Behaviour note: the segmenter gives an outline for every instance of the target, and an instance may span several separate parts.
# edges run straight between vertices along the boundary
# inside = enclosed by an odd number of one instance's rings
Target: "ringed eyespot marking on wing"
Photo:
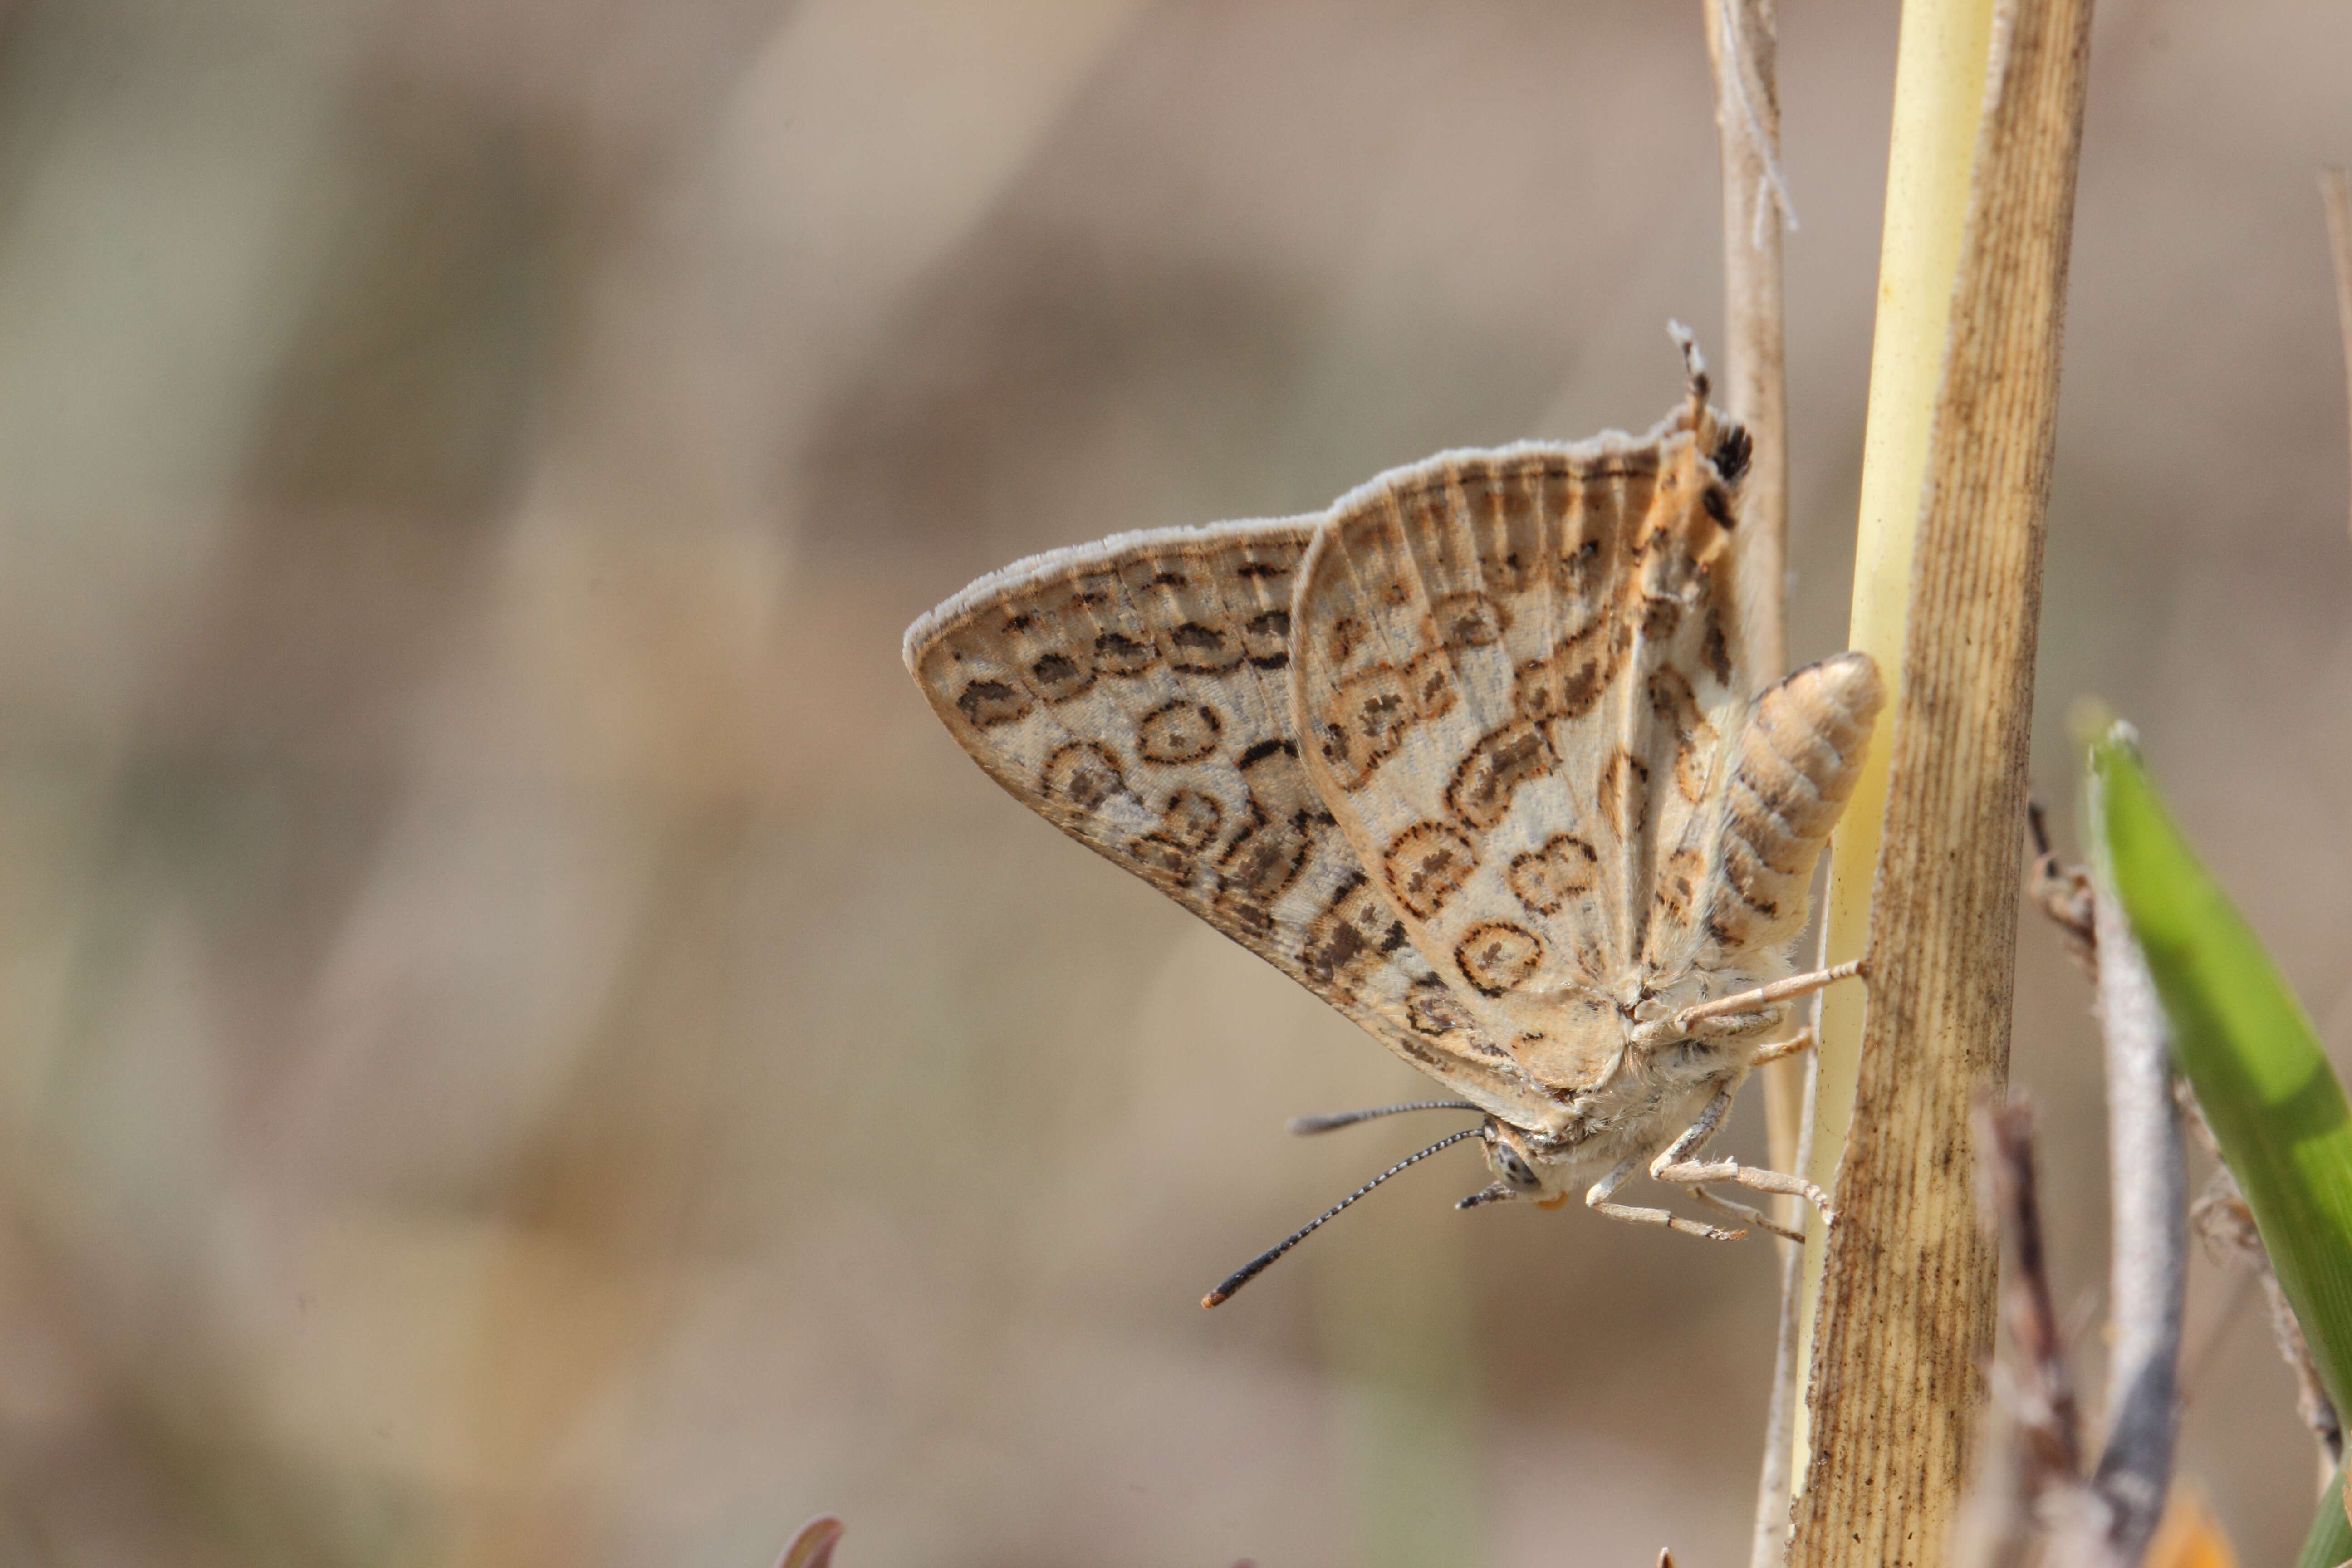
[[[1455,650],[1486,647],[1499,641],[1511,624],[1507,611],[1487,595],[1468,590],[1444,595],[1432,606],[1433,626],[1440,646]]]
[[[1219,861],[1223,886],[1228,894],[1271,905],[1298,876],[1313,846],[1307,831],[1297,823],[1272,820],[1254,804],[1251,825],[1240,833]]]
[[[1067,651],[1057,650],[1042,655],[1030,665],[1030,675],[1036,690],[1048,703],[1059,703],[1083,694],[1093,686],[1095,677],[1090,659],[1086,661]]]
[[[1198,790],[1181,787],[1173,793],[1163,811],[1161,832],[1172,842],[1195,854],[1214,841],[1223,820],[1223,807],[1216,798]]]
[[[1391,915],[1372,893],[1366,879],[1358,873],[1343,882],[1308,930],[1302,955],[1303,967],[1319,983],[1350,993],[1365,973],[1403,938]]]
[[[1515,895],[1536,915],[1555,915],[1573,899],[1593,889],[1598,858],[1594,847],[1571,834],[1562,833],[1552,836],[1540,848],[1517,855],[1512,861],[1506,878]]]
[[[1381,664],[1362,671],[1340,684],[1321,713],[1321,748],[1343,788],[1353,792],[1367,783],[1381,763],[1397,751],[1406,731],[1417,721],[1412,704],[1392,665]]]
[[[1497,996],[1522,985],[1539,967],[1543,952],[1540,941],[1524,929],[1505,921],[1487,921],[1473,927],[1455,947],[1455,962],[1465,978],[1484,995]]]
[[[1460,1003],[1442,989],[1418,991],[1409,998],[1406,1010],[1409,1024],[1417,1032],[1430,1038],[1439,1038],[1471,1025],[1470,1017]]]
[[[1484,736],[1459,765],[1446,793],[1446,804],[1458,818],[1481,832],[1492,829],[1507,815],[1513,795],[1523,784],[1550,773],[1550,763],[1545,741],[1531,724],[1522,721],[1506,725]]]
[[[1241,640],[1226,628],[1196,621],[1187,621],[1176,626],[1168,636],[1171,649],[1168,661],[1176,668],[1199,673],[1222,673],[1237,666],[1244,656]]]
[[[1242,637],[1244,654],[1254,668],[1264,669],[1286,668],[1289,662],[1290,616],[1287,609],[1267,610],[1244,624]]]
[[[1475,849],[1467,837],[1444,822],[1424,821],[1405,829],[1392,840],[1383,858],[1383,868],[1391,892],[1407,912],[1423,921],[1432,919],[1475,869],[1478,862]]]
[[[1095,641],[1096,666],[1100,672],[1116,676],[1132,676],[1150,668],[1159,658],[1158,649],[1148,637],[1139,639],[1121,631],[1103,632]]]
[[[970,682],[957,699],[957,706],[975,727],[983,730],[1024,718],[1034,706],[1026,691],[1001,679],[984,679]]]
[[[1090,742],[1071,742],[1055,750],[1048,758],[1040,773],[1040,795],[1066,802],[1081,812],[1091,815],[1114,796],[1129,793],[1122,768],[1115,756],[1104,745]]]
[[[1579,720],[1597,706],[1614,676],[1617,657],[1624,651],[1607,623],[1594,623],[1563,639],[1550,655],[1525,661],[1514,671],[1514,702],[1520,714],[1533,720]]]
[[[1451,660],[1445,655],[1432,652],[1420,655],[1410,663],[1405,673],[1405,686],[1412,706],[1413,719],[1424,722],[1442,718],[1451,711],[1457,698]]]
[[[1146,715],[1137,728],[1137,750],[1149,762],[1168,765],[1196,762],[1214,752],[1224,725],[1217,711],[1207,704],[1180,699],[1164,704]]]

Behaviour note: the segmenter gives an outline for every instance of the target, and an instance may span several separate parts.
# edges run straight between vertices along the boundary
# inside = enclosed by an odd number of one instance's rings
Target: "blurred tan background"
[[[1026,815],[956,752],[898,667],[899,629],[969,578],[1023,553],[1134,528],[1301,510],[1437,447],[1647,426],[1677,395],[1667,316],[1720,341],[1714,134],[1696,4],[1549,0],[10,0],[0,12],[0,1561],[27,1564],[762,1566],[809,1512],[847,1516],[843,1567],[1301,1564],[1740,1564],[1772,1339],[1773,1254],[1699,1247],[1570,1213],[1450,1212],[1477,1162],[1451,1154],[1402,1178],[1214,1315],[1194,1304],[1207,1284],[1428,1134],[1435,1118],[1300,1143],[1281,1120],[1412,1093],[1420,1081],[1301,991]],[[2044,616],[2035,787],[2071,817],[2065,708],[2096,691],[2137,720],[2178,806],[2352,1066],[2352,595],[2343,386],[2314,166],[2352,156],[2352,10],[2328,0],[2110,0],[2098,22]],[[1797,654],[1842,647],[1894,37],[1892,4],[1784,0]],[[2200,1266],[2186,1458],[2252,1562],[2284,1560],[2309,1517],[2312,1462],[2257,1309]],[[2042,1096],[2062,1279],[2095,1363],[2105,1162],[2085,990],[2041,929],[2022,931],[2017,1076]]]

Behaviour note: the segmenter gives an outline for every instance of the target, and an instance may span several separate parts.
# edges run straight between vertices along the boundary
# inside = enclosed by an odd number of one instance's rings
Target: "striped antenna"
[[[1202,1299],[1203,1308],[1213,1308],[1223,1301],[1312,1233],[1391,1178],[1429,1156],[1464,1140],[1479,1136],[1483,1129],[1474,1128],[1459,1131],[1391,1166],[1308,1224],[1241,1268]]]
[[[1424,1110],[1481,1110],[1481,1107],[1465,1100],[1410,1102],[1346,1112],[1292,1118],[1286,1124],[1287,1131],[1296,1135],[1313,1135],[1400,1113]]]

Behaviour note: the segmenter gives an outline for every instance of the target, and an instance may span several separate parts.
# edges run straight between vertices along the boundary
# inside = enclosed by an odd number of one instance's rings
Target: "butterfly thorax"
[[[1743,1079],[1751,1057],[1767,1038],[1783,1032],[1782,1008],[1739,1015],[1686,1032],[1675,1029],[1671,1020],[1680,1007],[1703,999],[1698,987],[1685,985],[1672,998],[1654,994],[1621,1006],[1606,1069],[1583,1083],[1547,1085],[1549,1114],[1530,1118],[1523,1114],[1491,1117],[1486,1133],[1497,1174],[1510,1180],[1516,1173],[1492,1155],[1497,1145],[1508,1144],[1527,1167],[1515,1184],[1543,1201],[1576,1193],[1623,1162],[1648,1159],[1681,1131],[1717,1092]],[[1782,963],[1756,976],[1759,981],[1776,978],[1789,967]],[[1540,1191],[1524,1183],[1528,1173],[1538,1178]]]

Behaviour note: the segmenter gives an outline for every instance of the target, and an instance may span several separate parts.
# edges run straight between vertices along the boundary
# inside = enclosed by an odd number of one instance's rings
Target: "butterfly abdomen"
[[[1709,933],[1721,951],[1733,952],[1786,941],[1803,926],[1807,889],[1819,855],[1855,786],[1874,719],[1885,700],[1884,685],[1869,655],[1850,651],[1797,671],[1758,697],[1741,731],[1726,805],[1717,883],[1708,911]]]

